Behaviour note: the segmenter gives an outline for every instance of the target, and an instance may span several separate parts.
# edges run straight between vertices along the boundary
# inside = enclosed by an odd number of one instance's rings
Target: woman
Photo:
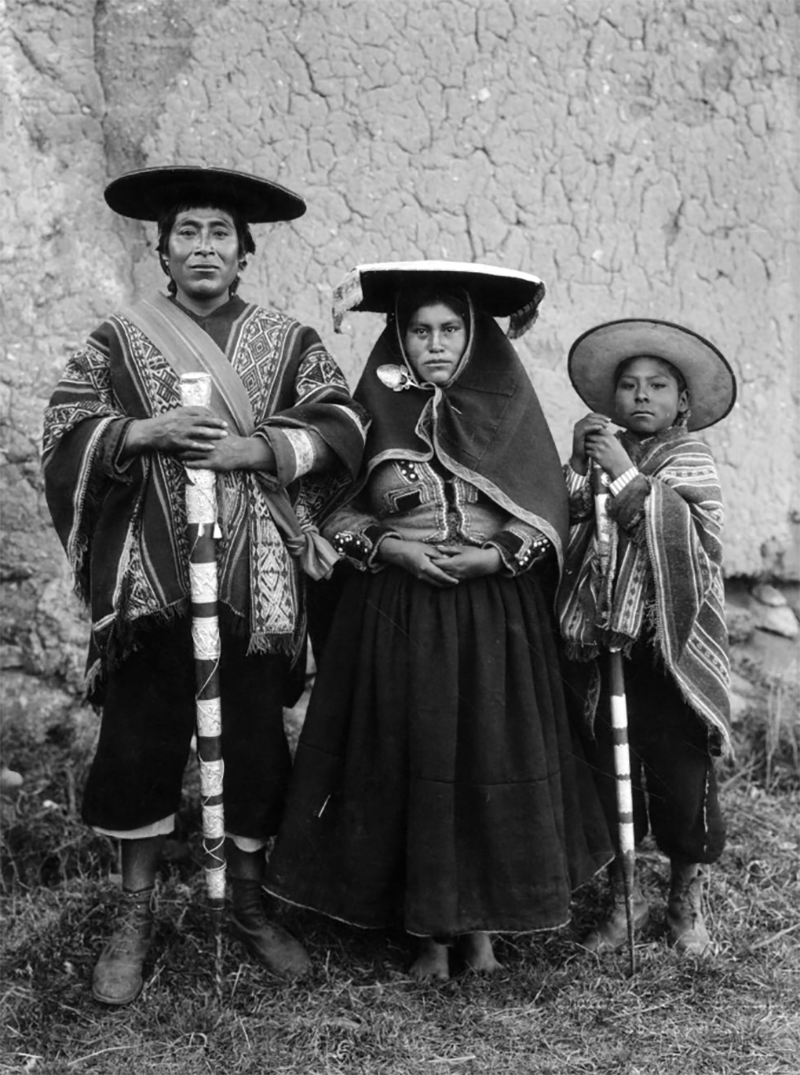
[[[489,314],[510,315],[517,334],[533,321],[545,288],[534,277],[482,267],[439,263],[409,263],[358,269],[340,290],[343,306],[394,310],[367,363],[355,395],[374,419],[354,497],[328,520],[324,531],[340,553],[362,570],[349,577],[334,618],[297,754],[295,773],[266,883],[275,895],[362,927],[401,926],[422,940],[411,973],[418,978],[449,978],[448,944],[456,939],[465,964],[482,972],[499,969],[488,933],[554,928],[567,922],[571,890],[607,862],[611,852],[589,774],[576,765],[564,704],[550,610],[567,522],[566,498],[557,454],[532,386],[513,348]]]

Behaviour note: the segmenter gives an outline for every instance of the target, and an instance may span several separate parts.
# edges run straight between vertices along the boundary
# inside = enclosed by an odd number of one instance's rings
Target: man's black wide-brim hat
[[[104,194],[106,202],[116,213],[139,220],[157,221],[177,203],[189,204],[196,199],[200,203],[232,207],[239,211],[249,224],[292,220],[304,214],[307,206],[301,197],[275,182],[234,170],[212,167],[182,166],[167,166],[142,169],[125,174],[114,180],[106,188]]]

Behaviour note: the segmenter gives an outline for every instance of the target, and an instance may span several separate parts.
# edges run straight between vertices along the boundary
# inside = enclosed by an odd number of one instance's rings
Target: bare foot
[[[410,975],[420,981],[431,979],[442,981],[449,981],[449,963],[447,946],[438,943],[429,938],[420,938],[418,956],[410,968]]]
[[[466,966],[473,971],[481,973],[493,973],[503,970],[503,966],[496,958],[494,954],[490,934],[480,931],[462,935],[459,939],[459,947]]]

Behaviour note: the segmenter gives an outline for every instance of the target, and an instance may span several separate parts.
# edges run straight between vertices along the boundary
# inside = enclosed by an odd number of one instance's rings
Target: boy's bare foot
[[[459,939],[459,946],[461,954],[467,967],[475,972],[484,973],[494,973],[503,969],[503,965],[495,958],[490,934],[480,931],[462,935]]]
[[[449,963],[447,946],[436,942],[431,938],[420,938],[418,956],[410,968],[410,975],[420,981],[431,979],[439,981],[449,981]]]

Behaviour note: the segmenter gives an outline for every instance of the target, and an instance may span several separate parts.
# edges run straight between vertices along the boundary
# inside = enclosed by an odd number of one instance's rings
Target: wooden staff
[[[610,681],[610,700],[618,827],[619,850],[622,858],[622,869],[631,975],[636,973],[634,938],[633,896],[635,884],[635,843],[627,709],[622,654],[619,647],[609,646]],[[612,581],[610,577],[610,530],[607,508],[609,477],[596,463],[592,463],[590,475],[595,511],[597,552],[601,581],[601,626],[608,626],[611,603],[607,597]]]
[[[205,877],[209,904],[214,922],[215,950],[215,983],[218,997],[222,990],[222,965],[221,918],[225,904],[226,866],[224,848],[223,778],[224,768],[221,745],[222,730],[219,667],[221,653],[218,614],[218,583],[215,539],[218,535],[215,472],[207,469],[186,469],[186,506],[190,555],[189,564],[193,647],[195,663],[196,691],[197,750],[199,761]],[[211,376],[205,373],[187,373],[180,376],[181,404],[188,406],[209,406],[211,398]]]

